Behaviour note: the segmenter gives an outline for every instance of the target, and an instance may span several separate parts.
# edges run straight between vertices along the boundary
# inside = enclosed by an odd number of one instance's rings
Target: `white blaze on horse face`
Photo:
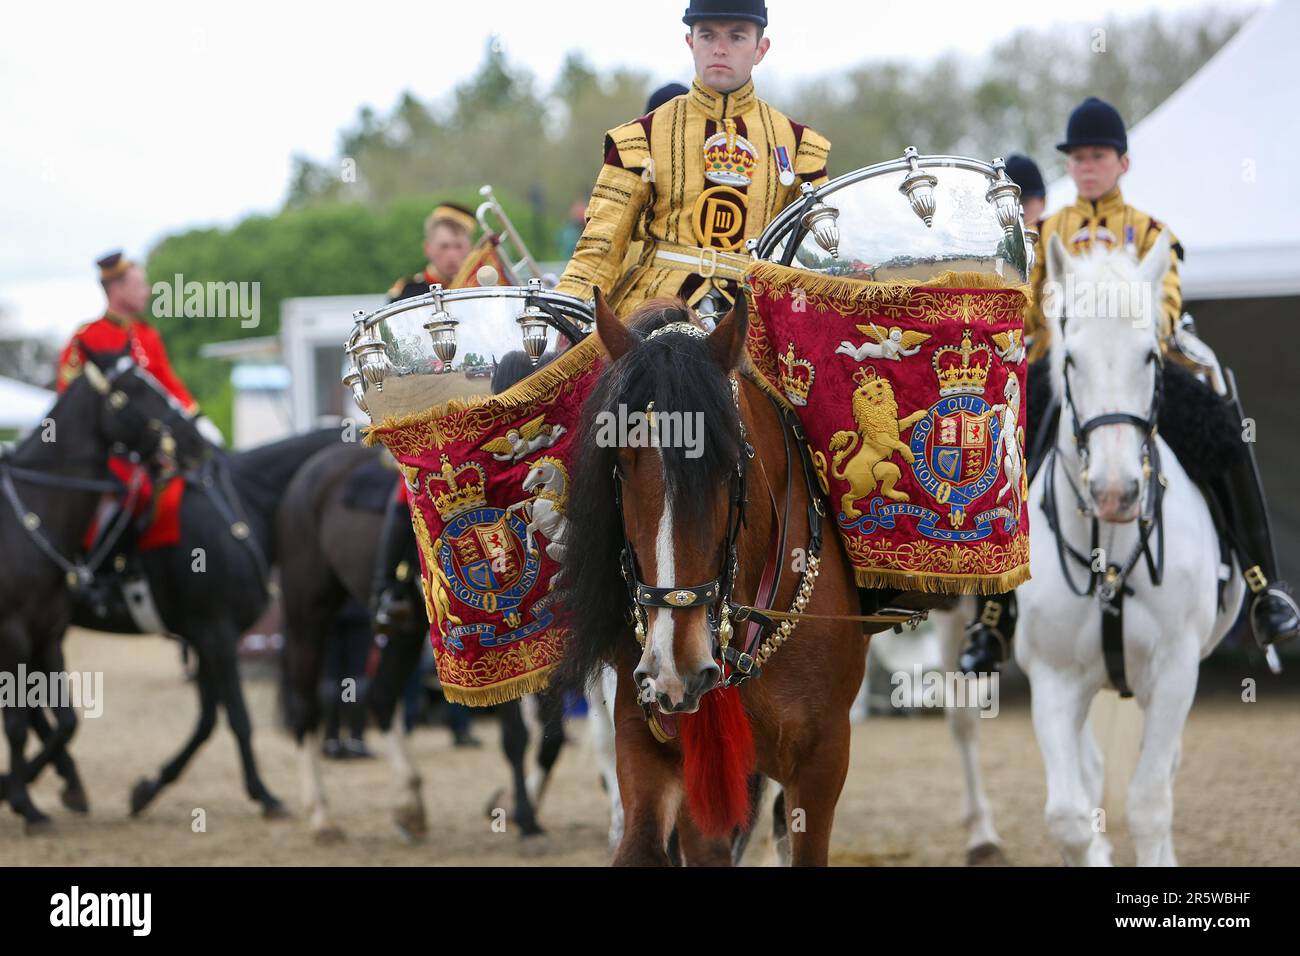
[[[664,694],[673,705],[681,704],[685,695],[685,689],[675,665],[673,647],[675,635],[674,611],[666,608],[650,608],[648,612],[650,629],[647,636],[646,649],[643,661],[650,664],[651,686],[655,694]],[[669,588],[674,586],[675,568],[673,506],[666,487],[655,545],[655,588]]]
[[[1158,297],[1113,295],[1113,291],[1147,283],[1164,271],[1153,269],[1150,258],[1139,266],[1122,250],[1111,252],[1100,249],[1084,257],[1067,260],[1072,286],[1080,303],[1094,302],[1096,311],[1072,308],[1070,301],[1065,302],[1066,328],[1057,368],[1064,365],[1063,355],[1069,355],[1068,373],[1071,395],[1080,424],[1107,413],[1125,413],[1144,418],[1150,413],[1158,364],[1151,358],[1157,351]],[[1092,428],[1086,440],[1088,464],[1086,486],[1080,489],[1091,499],[1098,517],[1105,521],[1120,523],[1136,520],[1140,512],[1146,478],[1143,466],[1144,432],[1132,423],[1113,423]]]

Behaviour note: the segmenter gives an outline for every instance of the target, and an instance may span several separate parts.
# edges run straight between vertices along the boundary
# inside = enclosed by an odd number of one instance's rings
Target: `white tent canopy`
[[[40,423],[54,403],[56,396],[54,392],[5,377],[0,376],[0,429],[26,431]]]
[[[1129,131],[1130,172],[1119,183],[1126,201],[1168,224],[1185,248],[1182,283],[1185,300],[1300,295],[1300,124],[1296,113],[1300,98],[1300,75],[1295,66],[1300,37],[1300,0],[1278,0],[1254,16],[1219,52],[1169,98]],[[1047,209],[1051,211],[1074,202],[1076,192],[1068,175],[1048,187]]]

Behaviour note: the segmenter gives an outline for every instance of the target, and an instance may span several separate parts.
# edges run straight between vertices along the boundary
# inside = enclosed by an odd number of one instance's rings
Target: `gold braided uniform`
[[[1040,222],[1035,264],[1029,279],[1034,292],[1033,303],[1026,316],[1026,336],[1034,339],[1028,356],[1034,361],[1046,354],[1051,335],[1041,308],[1042,287],[1046,277],[1046,251],[1051,235],[1059,236],[1069,255],[1077,256],[1090,249],[1094,241],[1111,247],[1130,246],[1139,258],[1145,255],[1165,226],[1147,214],[1125,203],[1117,186],[1096,201],[1079,198],[1073,205],[1060,209]],[[1182,247],[1170,231],[1170,265],[1162,284],[1160,324],[1159,334],[1162,345],[1171,338],[1181,314],[1182,302],[1178,265],[1183,255]]]
[[[755,95],[752,79],[731,93],[719,93],[694,80],[689,92],[674,98],[645,116],[606,133],[605,160],[592,193],[586,226],[556,290],[586,300],[598,286],[616,311],[623,315],[649,297],[680,295],[692,306],[714,289],[729,303],[744,269],[752,261],[744,246],[746,239],[757,238],[770,221],[798,195],[803,181],[818,186],[825,182],[830,142],[811,128],[792,121]],[[635,241],[640,246],[633,259],[628,250]]]

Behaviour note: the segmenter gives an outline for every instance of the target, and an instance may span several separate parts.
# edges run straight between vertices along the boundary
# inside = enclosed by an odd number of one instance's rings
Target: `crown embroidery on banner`
[[[709,181],[724,185],[745,187],[749,185],[758,160],[757,150],[751,142],[737,132],[734,120],[729,118],[723,121],[725,127],[708,138],[704,144],[705,176]]]
[[[798,406],[806,406],[815,375],[815,369],[812,363],[806,359],[795,357],[794,343],[790,342],[786,353],[779,356],[780,369],[779,380],[782,391],[791,403]]]
[[[993,352],[987,345],[972,346],[970,334],[969,330],[964,332],[960,348],[946,346],[936,349],[932,361],[938,379],[940,396],[960,394],[983,394],[989,373],[993,363]]]
[[[486,473],[482,466],[474,462],[469,462],[456,469],[453,468],[447,456],[443,455],[441,459],[440,477],[435,475],[429,477],[427,484],[436,511],[445,521],[474,508],[486,506]],[[442,484],[446,490],[434,496],[436,482]]]

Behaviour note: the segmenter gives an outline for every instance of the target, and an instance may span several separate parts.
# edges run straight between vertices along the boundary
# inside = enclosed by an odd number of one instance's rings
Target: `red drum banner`
[[[564,632],[556,623],[552,589],[563,551],[564,518],[582,405],[601,371],[604,351],[594,334],[503,394],[450,401],[425,412],[381,422],[370,429],[368,441],[381,440],[401,466],[411,493],[411,515],[420,550],[424,591],[439,677],[448,700],[485,707],[541,690],[561,655]]]
[[[765,262],[752,267],[746,279],[752,292],[748,355],[766,383],[793,407],[802,423],[841,538],[861,586],[971,594],[1004,592],[1028,579],[1028,514],[1024,440],[1026,371],[1023,326],[1026,290],[981,273],[946,273],[925,284],[909,281],[881,283],[827,276]]]

